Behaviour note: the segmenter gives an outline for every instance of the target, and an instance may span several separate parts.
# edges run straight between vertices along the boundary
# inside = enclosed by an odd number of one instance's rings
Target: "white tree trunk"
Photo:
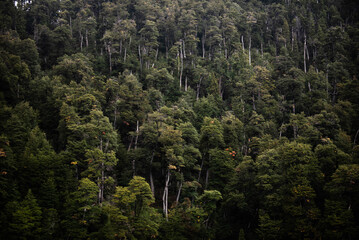
[[[170,178],[170,170],[168,167],[167,172],[167,174],[166,179],[164,191],[162,201],[163,199],[163,211],[167,222],[168,220],[168,190]]]
[[[248,45],[249,49],[248,55],[249,59],[249,65],[251,65],[251,36],[249,36],[249,47]]]
[[[306,35],[304,32],[304,40],[303,55],[303,60],[304,70],[305,74],[307,72],[306,63]]]

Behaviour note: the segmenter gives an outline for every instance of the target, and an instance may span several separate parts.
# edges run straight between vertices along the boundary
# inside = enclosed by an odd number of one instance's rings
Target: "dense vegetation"
[[[359,239],[359,7],[353,0],[252,0],[24,0],[1,0],[0,8],[0,239],[302,239]]]

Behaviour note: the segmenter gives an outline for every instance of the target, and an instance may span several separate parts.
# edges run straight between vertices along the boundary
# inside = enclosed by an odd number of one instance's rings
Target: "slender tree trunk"
[[[307,60],[309,61],[310,59],[308,48],[308,46],[306,43],[306,48],[305,46]]]
[[[182,87],[182,83],[183,67],[183,60],[184,56],[183,55],[183,48],[181,43],[180,50],[180,62],[181,60],[180,66],[181,64],[180,68],[180,72],[179,83],[180,91]]]
[[[136,134],[135,143],[135,147],[133,148],[137,149],[137,146],[139,134],[139,122],[137,119],[136,126]]]
[[[100,206],[102,206],[102,203],[104,199],[104,184],[105,178],[104,169],[105,171],[104,161],[102,161],[101,166],[101,185],[100,194],[101,192],[100,199]]]
[[[186,75],[185,80],[185,92],[187,92],[188,78]]]
[[[199,182],[201,177],[201,173],[203,168],[204,162],[204,158],[203,156],[200,169],[199,174],[197,181]]]
[[[203,78],[203,76],[201,76],[198,84],[197,85],[196,101],[200,100],[199,99],[200,90],[201,82]]]
[[[157,61],[158,56],[159,48],[157,48],[155,56],[155,61]]]
[[[219,90],[219,94],[222,99],[223,99],[223,92],[224,90],[222,88],[222,77],[220,76],[218,84],[219,86],[218,85]]]
[[[305,74],[307,72],[306,63],[306,35],[304,32],[304,40],[303,55],[303,60],[304,70]]]
[[[294,35],[293,26],[292,28],[291,31],[292,29],[291,34],[291,50],[293,53],[294,47]]]
[[[166,52],[165,53],[166,59],[168,59],[168,50],[169,46],[168,39],[169,38],[165,37],[165,44],[166,42],[165,47]]]
[[[152,171],[152,165],[154,157],[155,151],[154,149],[153,149],[150,162],[150,185],[153,196],[155,195],[155,190],[153,178]]]
[[[100,206],[101,204],[101,183],[99,177],[97,178],[98,184],[97,185],[99,189],[98,196],[98,202]]]
[[[170,177],[170,170],[168,167],[167,171],[167,175],[166,178],[164,191],[162,201],[163,199],[163,211],[167,222],[168,220],[168,192]]]
[[[186,58],[186,53],[185,44],[185,40],[182,41],[183,47],[183,57]]]
[[[123,41],[121,38],[120,43],[120,49],[119,53],[121,56],[122,53]]]
[[[134,136],[131,136],[131,140],[129,146],[128,147],[128,151],[130,151],[131,150],[134,138]]]
[[[254,93],[252,93],[252,106],[254,111],[256,111],[255,100]]]
[[[113,128],[116,129],[117,114],[117,108],[115,105],[114,114],[114,119]]]
[[[73,34],[72,23],[72,19],[70,15],[69,22],[70,32],[71,38],[73,38]]]
[[[248,45],[249,49],[248,55],[249,61],[249,65],[251,65],[251,34],[249,37],[249,47]]]
[[[243,34],[241,37],[242,46],[242,50],[244,54],[245,49],[244,44]]]
[[[85,35],[86,47],[87,49],[89,44],[88,37],[88,31],[86,28]]]
[[[136,126],[136,134],[134,148],[136,151],[137,147],[139,132],[139,122],[137,119]],[[133,158],[132,163],[133,176],[137,175],[136,174],[136,162],[135,158]]]
[[[111,45],[109,42],[106,46],[109,56],[109,68],[111,74],[112,71],[112,58]]]
[[[356,144],[356,140],[359,133],[359,129],[358,129],[355,136],[354,140],[353,144],[354,142],[353,146],[354,145]]]
[[[82,53],[83,45],[83,36],[80,30],[79,34],[80,32],[80,49]]]
[[[327,67],[326,78],[326,90],[327,100],[329,100],[329,86],[328,73],[328,69]]]
[[[206,31],[205,29],[204,34],[202,37],[202,58],[205,58],[205,43],[206,35]]]
[[[183,173],[181,173],[181,177],[182,177],[181,179],[179,188],[177,194],[176,201],[178,204],[180,196],[183,184],[183,177]]]
[[[124,51],[124,64],[126,62],[127,52],[127,48],[125,46]]]
[[[142,72],[143,65],[143,61],[141,53],[141,48],[139,43],[138,47],[138,51],[140,62],[140,69]]]

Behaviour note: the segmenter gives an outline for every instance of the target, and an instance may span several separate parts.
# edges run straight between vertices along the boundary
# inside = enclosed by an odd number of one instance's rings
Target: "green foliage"
[[[109,206],[109,211],[110,219],[113,225],[113,229],[115,237],[143,239],[147,239],[151,237],[155,237],[158,235],[159,219],[159,215],[154,208],[150,205],[154,203],[154,199],[150,187],[143,177],[135,176],[129,183],[128,187],[117,187],[114,195],[113,196],[113,206]]]
[[[10,231],[13,236],[16,235],[20,239],[28,239],[39,238],[41,235],[41,223],[42,213],[41,209],[38,205],[36,199],[30,189],[22,202],[18,203],[15,202],[9,203],[8,207],[13,208],[12,210],[11,219],[9,225]]]
[[[63,0],[10,1],[5,0],[0,3],[0,206],[0,239],[7,239],[297,239],[359,239],[358,175],[359,151],[359,81],[358,60],[359,38],[357,4],[349,1],[263,1],[137,0],[95,1]]]
[[[89,60],[86,56],[81,53],[77,53],[79,54],[74,54],[70,56],[65,55],[58,60],[58,64],[53,68],[53,74],[56,75],[61,76],[62,83],[63,82],[68,84],[72,81],[75,81],[77,83],[82,83],[84,84],[89,81],[91,77],[93,74],[93,70],[91,66],[91,64]]]

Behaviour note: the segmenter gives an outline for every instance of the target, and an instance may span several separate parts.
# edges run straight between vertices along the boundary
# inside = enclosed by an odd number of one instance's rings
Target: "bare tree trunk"
[[[142,70],[143,66],[143,62],[141,54],[141,48],[139,43],[138,47],[138,51],[140,62],[140,70]]]
[[[179,200],[182,188],[183,184],[183,173],[181,173],[182,180],[181,178],[180,184],[177,195],[176,200],[177,204],[179,201]]]
[[[124,62],[126,62],[127,52],[127,48],[125,46],[124,53]]]
[[[111,44],[107,44],[107,49],[109,56],[109,68],[111,74],[112,71],[112,55],[111,48]]]
[[[185,80],[185,92],[187,92],[188,78],[186,75]]]
[[[222,99],[223,99],[223,92],[224,90],[222,88],[222,77],[220,77],[219,80],[218,84],[219,86],[218,85],[219,89],[219,94]]]
[[[163,199],[163,211],[165,215],[166,221],[168,221],[168,191],[170,176],[170,170],[168,167],[167,172],[167,174],[166,179],[164,191],[162,201]]]
[[[113,128],[116,129],[117,114],[117,109],[115,105],[114,114],[114,119]]]
[[[120,43],[120,49],[119,53],[121,56],[122,52],[123,42],[121,38]]]
[[[245,49],[244,44],[243,34],[241,37],[242,46],[242,50],[244,54]]]
[[[102,203],[104,199],[104,184],[105,178],[104,169],[105,171],[104,161],[102,161],[101,166],[101,185],[100,194],[101,192],[100,199],[100,206],[102,206]]]
[[[101,185],[99,177],[97,178],[98,184],[97,185],[99,189],[98,196],[98,202],[100,206],[101,204]]]
[[[200,181],[201,173],[203,168],[204,162],[204,158],[202,158],[201,166],[200,169],[198,179],[197,181],[199,182]]]
[[[307,72],[306,65],[306,35],[304,32],[304,40],[303,55],[303,60],[304,70],[305,74]]]
[[[139,134],[139,122],[137,119],[136,126],[136,134],[135,143],[135,147],[133,148],[137,149],[137,146]]]
[[[86,28],[85,35],[86,47],[88,48],[89,43],[88,38],[88,31]]]
[[[226,46],[226,42],[224,37],[223,40],[223,42],[224,48],[225,57],[227,60],[228,56],[227,57],[228,52]]]
[[[249,50],[248,54],[249,60],[249,65],[251,65],[251,34],[249,37]]]
[[[167,60],[168,58],[168,48],[169,42],[168,44],[168,39],[169,38],[165,37],[165,47],[166,51],[165,54]]]
[[[71,38],[73,38],[73,34],[72,23],[72,19],[70,15],[69,22],[70,30]]]
[[[134,148],[136,151],[137,147],[139,132],[139,122],[137,119],[136,126],[136,134]],[[136,162],[135,158],[133,158],[132,163],[133,176],[137,175],[136,174]]]
[[[252,105],[254,112],[256,110],[255,101],[254,93],[252,93]]]
[[[155,56],[155,61],[157,61],[159,49],[157,48]]]
[[[184,56],[183,55],[183,50],[182,45],[181,43],[180,50],[180,60],[181,62],[180,71],[179,86],[181,91],[182,86],[182,82],[183,68],[183,60]]]
[[[202,36],[202,58],[205,58],[205,43],[206,33],[206,29],[204,32],[204,36]]]
[[[128,151],[130,151],[131,150],[134,138],[134,136],[131,136],[131,140],[129,146],[128,147]]]
[[[83,46],[83,36],[80,30],[79,34],[80,32],[80,49],[82,52]]]
[[[183,47],[183,57],[186,58],[186,54],[185,45],[185,40],[182,41]]]
[[[152,165],[154,157],[155,151],[153,148],[151,159],[150,162],[150,185],[153,196],[155,195],[155,190],[153,178],[152,171]]]
[[[308,46],[306,43],[306,48],[305,46],[307,60],[309,61],[310,59],[308,48]]]
[[[355,136],[353,144],[355,145],[356,144],[356,140],[359,133],[359,129],[358,129]]]
[[[203,78],[202,75],[201,77],[198,84],[197,85],[196,102],[197,100],[198,102],[199,98],[200,90],[201,82]]]
[[[291,31],[292,29],[291,34],[291,51],[295,50],[294,49],[294,35],[293,26],[292,28]]]

